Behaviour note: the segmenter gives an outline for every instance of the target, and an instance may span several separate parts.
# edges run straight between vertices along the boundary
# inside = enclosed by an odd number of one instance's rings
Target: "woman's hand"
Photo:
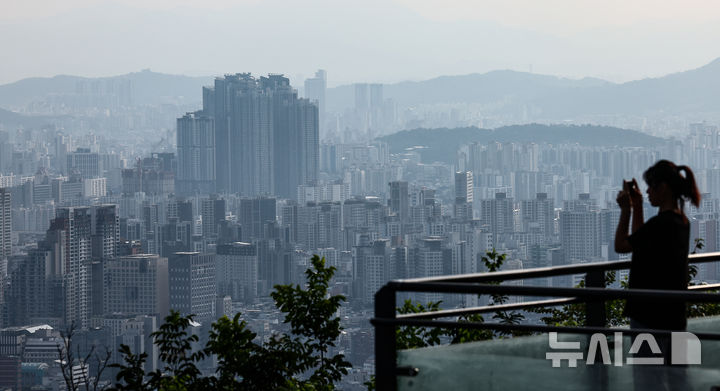
[[[621,190],[618,194],[616,198],[616,201],[620,208],[624,210],[629,210],[631,206],[631,200],[630,195],[627,190]]]
[[[641,208],[643,203],[643,196],[634,177],[631,182],[627,182],[628,186],[627,191],[629,195],[630,201],[633,208]]]

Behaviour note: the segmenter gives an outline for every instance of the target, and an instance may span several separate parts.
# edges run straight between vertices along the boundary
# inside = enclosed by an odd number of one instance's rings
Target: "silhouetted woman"
[[[687,290],[688,280],[688,258],[690,231],[688,220],[684,213],[684,204],[686,200],[699,207],[700,197],[692,171],[686,166],[677,166],[668,160],[660,160],[642,175],[648,186],[647,193],[651,205],[659,208],[657,215],[644,223],[642,195],[634,178],[631,182],[623,181],[623,189],[616,198],[621,211],[615,239],[615,252],[620,253],[632,252],[629,286],[633,289]],[[633,299],[627,301],[625,314],[630,317],[631,329],[686,330],[686,303],[652,299]],[[672,374],[665,370],[653,372],[637,364],[633,369],[633,382],[635,390],[676,390],[689,388],[684,367],[675,368]],[[666,365],[671,364],[671,343],[667,336],[655,335]],[[637,355],[643,357],[657,356],[644,343]],[[632,235],[628,231],[632,213]]]
[[[618,193],[617,200],[621,213],[615,237],[615,252],[620,253],[633,252],[629,280],[629,288],[637,289],[686,290],[688,281],[689,223],[684,213],[684,204],[687,199],[695,206],[699,206],[700,196],[691,168],[684,166],[677,166],[668,160],[660,160],[642,175],[648,186],[647,192],[650,204],[659,208],[658,214],[644,223],[642,199],[642,195],[635,180],[623,183],[623,190]],[[659,300],[641,300],[636,299],[627,301],[626,314],[631,318],[631,327],[671,330],[684,330],[686,326],[685,304],[681,302],[666,302]],[[632,213],[632,234],[629,233],[629,224]]]

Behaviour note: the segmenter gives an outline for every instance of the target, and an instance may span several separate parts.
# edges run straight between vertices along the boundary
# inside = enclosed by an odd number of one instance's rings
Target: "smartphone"
[[[635,183],[632,181],[626,181],[624,190],[629,192],[633,190],[635,187]]]

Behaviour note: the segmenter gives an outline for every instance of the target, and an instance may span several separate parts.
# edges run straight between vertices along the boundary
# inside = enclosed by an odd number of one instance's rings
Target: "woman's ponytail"
[[[696,183],[692,170],[688,166],[682,165],[684,166],[678,166],[678,172],[683,170],[684,174],[683,183],[683,187],[681,195],[687,198],[695,207],[699,207],[701,196]]]

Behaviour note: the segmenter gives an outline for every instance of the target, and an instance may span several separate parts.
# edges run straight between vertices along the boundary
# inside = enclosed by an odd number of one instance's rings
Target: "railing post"
[[[396,341],[396,326],[378,322],[375,326],[375,363],[376,389],[395,391],[397,388],[396,371],[397,362]],[[385,284],[375,295],[375,319],[396,319],[396,291]]]
[[[605,303],[606,302],[598,300],[599,301],[591,301],[586,303],[586,326],[595,327],[605,327],[606,318]],[[599,288],[605,288],[605,273],[602,269],[597,271],[590,271],[586,273],[585,284],[586,287]]]

